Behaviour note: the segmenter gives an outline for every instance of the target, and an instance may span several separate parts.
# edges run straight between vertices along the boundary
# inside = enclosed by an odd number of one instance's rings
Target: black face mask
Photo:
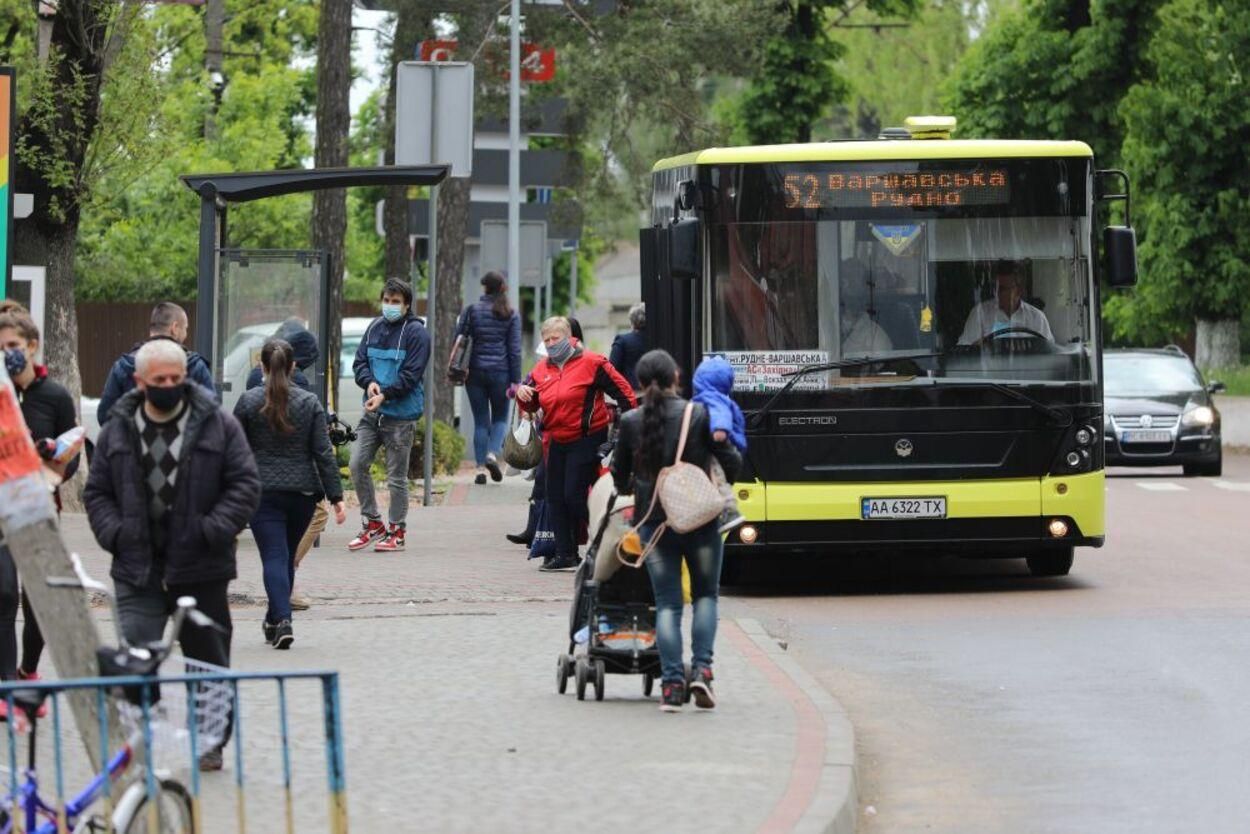
[[[5,351],[5,363],[6,369],[10,377],[15,377],[23,373],[27,366],[27,358],[25,352],[18,348],[13,348]]]
[[[147,386],[144,390],[144,395],[148,403],[157,411],[165,413],[173,412],[183,400],[186,394],[186,383],[167,387]]]

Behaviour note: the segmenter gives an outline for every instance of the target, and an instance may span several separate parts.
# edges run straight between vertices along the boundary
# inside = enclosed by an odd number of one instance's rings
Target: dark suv
[[[1210,395],[1225,389],[1220,382],[1205,383],[1198,369],[1179,347],[1170,346],[1162,349],[1127,349],[1107,350],[1104,355],[1104,437],[1106,465],[1153,466],[1182,465],[1185,475],[1220,476],[1222,469],[1220,415]]]

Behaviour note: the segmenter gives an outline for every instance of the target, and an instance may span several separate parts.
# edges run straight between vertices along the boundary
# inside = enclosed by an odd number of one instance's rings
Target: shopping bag
[[[506,463],[519,470],[531,470],[541,462],[543,453],[542,441],[532,419],[527,415],[522,415],[519,408],[514,408],[510,430],[504,435],[503,456]]]
[[[550,521],[548,508],[545,499],[536,502],[541,505],[539,509],[533,538],[528,557],[530,559],[538,558],[545,559],[555,557],[556,543],[554,533]]]

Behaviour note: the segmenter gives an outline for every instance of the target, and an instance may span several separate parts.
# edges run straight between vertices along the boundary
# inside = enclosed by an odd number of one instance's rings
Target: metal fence
[[[334,671],[234,672],[178,658],[188,669],[186,674],[155,677],[116,677],[0,684],[0,700],[7,709],[7,746],[0,750],[0,791],[0,832],[51,834],[74,831],[169,832],[323,831],[346,834],[348,827],[344,750],[338,676]],[[107,765],[97,769],[66,720],[65,700],[83,695],[94,699],[102,741],[96,756]],[[225,766],[221,773],[201,773],[197,763],[205,752],[220,749]],[[118,715],[125,739],[109,734],[110,715]],[[37,704],[45,703],[47,717],[39,718]]]

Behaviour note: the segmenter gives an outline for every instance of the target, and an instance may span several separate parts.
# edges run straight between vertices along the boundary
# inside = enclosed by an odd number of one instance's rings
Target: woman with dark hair
[[[477,467],[475,483],[485,485],[488,472],[492,481],[501,482],[503,473],[498,458],[508,426],[508,388],[521,380],[521,324],[518,314],[510,307],[505,279],[499,272],[490,271],[480,279],[485,292],[477,302],[466,307],[457,325],[457,333],[466,333],[473,338],[469,377],[465,385],[474,420],[474,450]]]
[[[287,649],[294,641],[290,599],[295,567],[294,555],[323,494],[332,503],[337,524],[345,523],[343,492],[336,460],[328,438],[325,412],[315,395],[291,384],[296,362],[292,346],[284,340],[271,337],[261,349],[264,386],[246,391],[235,406],[234,413],[244,430],[256,460],[262,486],[261,502],[250,523],[261,556],[268,608],[262,628],[266,642],[278,649]]]
[[[682,605],[681,568],[684,557],[690,573],[693,606],[691,694],[697,706],[706,710],[715,706],[712,688],[712,668],[723,545],[716,518],[699,529],[681,535],[666,528],[645,561],[654,589],[657,615],[656,634],[661,660],[661,710],[679,712],[686,697],[681,628]],[[635,495],[636,512],[651,512],[639,533],[644,543],[650,542],[666,516],[660,502],[651,503],[658,473],[675,462],[687,401],[678,394],[679,369],[673,357],[661,349],[643,354],[636,367],[644,404],[623,416],[617,448],[613,457],[613,478],[618,493]],[[695,402],[682,459],[707,471],[713,459],[720,463],[730,483],[737,476],[742,462],[740,454],[730,443],[713,440],[706,408]]]

